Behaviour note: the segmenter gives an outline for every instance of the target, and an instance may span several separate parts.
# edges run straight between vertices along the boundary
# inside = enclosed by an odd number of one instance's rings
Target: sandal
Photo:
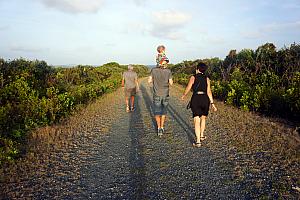
[[[201,138],[200,136],[200,140],[203,141],[207,139],[206,136],[202,136]]]
[[[126,112],[130,112],[129,106],[126,107]]]
[[[131,107],[131,111],[134,111],[136,109],[133,107]]]
[[[201,143],[194,142],[193,145],[193,146],[198,148],[201,147]]]

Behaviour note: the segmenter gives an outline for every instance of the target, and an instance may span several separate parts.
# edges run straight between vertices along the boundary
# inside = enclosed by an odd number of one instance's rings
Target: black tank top
[[[207,93],[207,76],[201,73],[199,73],[193,76],[195,77],[194,83],[192,87],[194,93],[197,92],[201,91],[202,92]]]

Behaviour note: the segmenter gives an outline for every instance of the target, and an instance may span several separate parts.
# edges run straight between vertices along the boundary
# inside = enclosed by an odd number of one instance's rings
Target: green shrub
[[[99,67],[85,66],[80,65],[72,68],[56,68],[49,66],[43,61],[28,61],[24,59],[19,59],[11,61],[7,61],[0,59],[0,152],[0,163],[13,159],[18,155],[18,144],[20,144],[30,129],[54,123],[71,114],[79,104],[85,104],[108,92],[112,91],[120,86],[122,76],[121,75],[127,68],[127,66],[122,66],[115,62],[109,63]],[[135,69],[139,74],[139,76],[145,76],[148,72],[148,68],[141,65],[135,65]]]
[[[215,58],[191,61],[184,61],[174,65],[169,65],[174,74],[175,81],[185,86],[189,76],[194,72],[196,64],[200,61],[206,63],[209,67],[207,71],[210,78],[212,79],[211,84],[213,95],[229,104],[234,105],[242,109],[247,110],[258,111],[266,114],[284,117],[295,120],[299,124],[300,115],[300,76],[300,45],[295,43],[288,47],[276,51],[275,45],[271,43],[267,43],[254,50],[248,49],[244,49],[239,52],[235,50],[231,50],[224,60]]]

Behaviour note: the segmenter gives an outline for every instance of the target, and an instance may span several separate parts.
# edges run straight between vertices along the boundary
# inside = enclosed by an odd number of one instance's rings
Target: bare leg
[[[135,96],[131,96],[131,108],[135,107],[134,106],[134,104]]]
[[[195,131],[196,139],[196,143],[200,143],[200,120],[199,116],[195,116],[197,117],[194,117],[194,121]]]
[[[126,106],[129,107],[129,97],[125,97]]]
[[[206,116],[201,116],[200,131],[200,137],[204,137],[204,133],[206,121]]]
[[[161,116],[160,115],[156,115],[155,117],[157,124],[158,129],[162,128],[161,127]]]
[[[161,122],[160,123],[162,129],[164,127],[164,123],[165,121],[166,115],[162,115],[161,118]]]
[[[129,97],[125,97],[126,107],[126,112],[130,112],[129,101]]]

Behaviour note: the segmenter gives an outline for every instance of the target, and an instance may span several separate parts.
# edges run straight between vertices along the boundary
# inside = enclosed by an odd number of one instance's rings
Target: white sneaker
[[[157,134],[160,138],[163,134],[163,132],[161,128],[159,128]]]

